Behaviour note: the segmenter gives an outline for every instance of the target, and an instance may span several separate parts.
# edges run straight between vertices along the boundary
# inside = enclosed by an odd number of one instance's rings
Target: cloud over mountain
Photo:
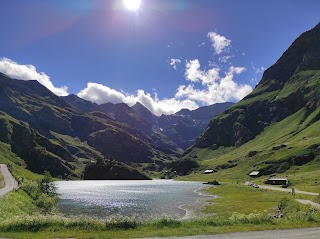
[[[59,88],[55,87],[50,79],[50,77],[43,72],[37,72],[36,67],[32,65],[26,65],[20,64],[11,60],[7,58],[4,58],[0,59],[0,72],[4,73],[10,77],[15,79],[28,81],[29,80],[36,80],[47,88],[55,94],[59,96],[64,96],[68,95],[68,91],[67,93],[68,88],[65,86]]]
[[[89,82],[86,87],[77,94],[81,98],[100,104],[109,102],[114,103],[125,103],[131,106],[138,102],[142,104],[151,111],[154,115],[171,114],[185,108],[192,110],[196,109],[201,105],[209,105],[229,101],[236,101],[240,100],[252,91],[252,86],[237,83],[236,78],[246,70],[246,68],[233,66],[229,60],[233,57],[222,54],[230,47],[231,41],[225,37],[214,32],[209,32],[207,36],[214,49],[214,55],[219,55],[216,60],[210,61],[208,65],[202,66],[199,59],[185,60],[185,70],[182,78],[186,83],[170,87],[176,87],[175,94],[170,98],[160,98],[155,90],[153,94],[146,92],[142,89],[138,89],[135,93],[128,93],[120,90],[114,89],[100,83]],[[51,81],[49,76],[42,72],[37,72],[36,67],[32,65],[23,65],[3,57],[0,61],[0,71],[15,79],[26,80],[36,80],[46,87],[58,96],[63,96],[68,95],[66,86],[59,88],[55,87]],[[170,58],[170,64],[175,70],[178,64],[182,66],[182,60],[178,58]]]
[[[194,102],[187,99],[183,100],[173,99],[175,98],[159,100],[157,93],[156,92],[153,98],[150,93],[146,93],[145,91],[140,89],[134,94],[129,94],[124,92],[120,92],[116,90],[100,84],[90,82],[85,89],[78,93],[78,97],[82,98],[86,100],[100,104],[109,102],[114,103],[125,103],[131,106],[138,102],[142,104],[152,112],[156,115],[167,114],[171,114],[177,112],[183,108],[194,109],[198,108],[198,105]]]

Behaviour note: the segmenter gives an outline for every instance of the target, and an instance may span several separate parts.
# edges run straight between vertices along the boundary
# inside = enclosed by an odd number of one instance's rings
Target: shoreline
[[[214,187],[212,185],[210,186],[203,186],[200,188],[195,190],[194,192],[198,194],[202,198],[198,198],[194,203],[181,205],[177,208],[184,210],[186,215],[182,217],[181,220],[188,220],[200,218],[212,215],[215,215],[212,213],[203,213],[202,210],[209,206],[213,204],[214,203],[209,201],[216,198],[219,196],[207,193],[205,190],[209,188]]]

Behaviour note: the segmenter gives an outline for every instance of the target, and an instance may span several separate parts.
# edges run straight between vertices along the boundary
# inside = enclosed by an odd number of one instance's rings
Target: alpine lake
[[[188,219],[194,217],[199,214],[207,200],[214,197],[203,192],[204,185],[199,182],[189,182],[169,180],[99,180],[90,180],[86,181],[60,181],[55,183],[59,194],[59,199],[58,207],[61,213],[70,216],[78,216],[82,215],[99,218],[106,218],[112,216],[126,216],[136,218],[142,220],[155,219],[165,216],[182,219]]]

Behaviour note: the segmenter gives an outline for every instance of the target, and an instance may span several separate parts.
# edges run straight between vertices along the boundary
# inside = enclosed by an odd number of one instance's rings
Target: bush
[[[182,225],[181,221],[168,217],[164,217],[160,219],[156,221],[155,221],[154,225],[158,228],[162,228],[166,227],[171,228],[176,228],[181,226]]]
[[[108,220],[107,220],[105,225],[106,227],[106,229],[113,230],[122,230],[135,229],[137,228],[139,224],[137,220],[127,217],[114,217]]]
[[[32,199],[37,207],[45,214],[50,213],[56,208],[56,205],[58,201],[58,199],[55,186],[54,186],[50,173],[46,172],[44,176],[41,180],[33,181],[24,184],[22,188]]]

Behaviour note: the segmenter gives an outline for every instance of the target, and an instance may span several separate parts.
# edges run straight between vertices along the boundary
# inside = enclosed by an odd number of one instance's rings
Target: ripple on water
[[[103,218],[114,215],[121,215],[133,217],[137,217],[141,219],[158,218],[163,214],[173,217],[186,219],[195,216],[204,204],[206,200],[213,198],[200,190],[204,186],[198,182],[182,182],[170,180],[134,181],[107,181],[59,181],[56,184],[60,198],[58,206],[61,212],[67,215],[85,215]]]

